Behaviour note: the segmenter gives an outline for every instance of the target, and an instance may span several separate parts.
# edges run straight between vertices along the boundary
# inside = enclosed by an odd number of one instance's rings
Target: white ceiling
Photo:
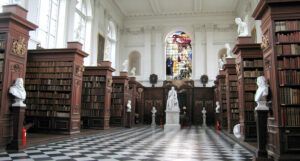
[[[238,4],[240,0],[113,0],[117,6],[118,6],[125,17],[149,16],[157,16],[174,15],[191,14],[214,13],[230,13],[235,12]]]

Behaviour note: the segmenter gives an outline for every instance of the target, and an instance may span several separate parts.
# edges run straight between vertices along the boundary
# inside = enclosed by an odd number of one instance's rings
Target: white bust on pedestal
[[[202,111],[203,117],[203,127],[206,127],[206,111],[204,106]]]
[[[128,72],[128,59],[127,59],[125,60],[124,60],[123,64],[122,62],[123,70],[121,71]]]
[[[166,122],[165,127],[164,127],[166,131],[175,131],[180,129],[179,118],[180,108],[179,110],[179,105],[177,97],[177,93],[174,87],[172,87],[168,94],[167,104],[166,111]]]
[[[156,126],[155,120],[155,116],[157,111],[155,107],[153,107],[151,111],[152,113],[152,121],[151,126],[154,127]]]
[[[216,109],[215,107],[216,113],[220,113],[220,106],[219,101],[216,101]]]
[[[255,110],[269,110],[269,108],[266,103],[267,103],[266,97],[268,94],[268,85],[264,76],[261,76],[257,78],[257,82],[258,88],[255,95],[255,100],[257,104],[257,107],[255,107]]]
[[[15,97],[14,101],[16,101],[11,105],[14,107],[26,107],[26,103],[25,105],[23,102],[26,98],[26,93],[23,83],[23,79],[21,78],[17,78],[14,84],[10,87],[9,92],[11,94]]]

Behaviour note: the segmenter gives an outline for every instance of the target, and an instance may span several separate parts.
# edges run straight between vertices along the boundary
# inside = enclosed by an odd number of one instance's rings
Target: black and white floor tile
[[[12,160],[17,161],[49,161],[53,160],[58,161],[130,161],[136,160],[147,161],[221,161],[248,161],[252,160],[252,154],[241,146],[222,137],[212,129],[206,129],[194,127],[183,129],[177,132],[165,132],[159,128],[152,128],[148,126],[144,126],[142,127],[138,127],[116,131],[110,133],[100,134],[71,139],[28,148],[27,150],[17,153],[10,153],[4,152],[0,153],[0,161],[8,161]]]

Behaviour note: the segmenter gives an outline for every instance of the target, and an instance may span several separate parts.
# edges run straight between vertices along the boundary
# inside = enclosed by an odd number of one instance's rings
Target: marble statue
[[[249,25],[245,22],[243,22],[241,18],[235,18],[235,22],[238,26],[238,30],[237,30],[239,38],[240,37],[244,37],[249,35],[248,26]]]
[[[131,112],[131,100],[128,100],[127,107],[127,112]]]
[[[155,116],[157,111],[155,107],[153,105],[152,111],[151,109],[152,115],[152,121],[151,125],[152,127],[156,125],[155,120]]]
[[[227,43],[225,44],[226,52],[226,58],[232,58],[233,57],[232,54],[231,49],[229,43]]]
[[[268,89],[268,85],[264,76],[259,76],[257,79],[258,90],[257,88],[255,95],[255,100],[257,104],[257,108],[256,106],[255,110],[269,110],[269,109],[266,103],[267,103],[267,99],[266,98],[269,92]]]
[[[220,113],[220,106],[219,101],[216,101],[216,109],[215,107],[216,113]]]
[[[134,76],[136,75],[136,68],[134,66],[130,71],[131,75]]]
[[[177,93],[174,87],[172,87],[170,91],[168,93],[167,106],[167,110],[170,111],[179,111],[179,105],[177,97]]]
[[[206,127],[206,111],[204,106],[202,111],[203,117],[203,127]]]
[[[241,138],[240,124],[236,124],[233,129],[233,133],[235,137],[239,139],[240,138]]]
[[[27,105],[22,102],[26,99],[26,92],[24,86],[23,79],[21,78],[17,78],[14,84],[10,87],[9,92],[11,94],[15,97],[14,100],[16,102],[11,105],[13,106],[19,106],[23,107]]]
[[[218,66],[219,70],[223,70],[224,68],[224,63],[222,59],[220,58],[218,61]]]
[[[123,70],[122,71],[128,72],[128,59],[127,59],[125,60],[124,60],[123,64],[122,62]]]

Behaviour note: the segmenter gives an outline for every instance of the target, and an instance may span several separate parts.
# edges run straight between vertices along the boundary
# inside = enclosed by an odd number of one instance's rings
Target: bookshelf
[[[233,50],[234,54],[237,55],[236,62],[236,68],[238,80],[238,93],[240,118],[239,120],[241,127],[241,139],[244,141],[256,141],[257,135],[256,128],[255,113],[254,108],[256,107],[256,103],[254,100],[254,96],[256,92],[257,87],[256,82],[257,77],[263,75],[263,57],[261,48],[260,44],[248,43],[242,44],[236,44]],[[242,37],[238,38],[242,40]]]
[[[0,130],[0,147],[3,148],[14,139],[13,136],[13,131],[15,131],[13,124],[13,120],[12,111],[14,111],[10,108],[12,101],[12,97],[8,93],[10,86],[15,82],[16,78],[21,78],[25,79],[26,66],[27,54],[27,47],[29,36],[29,31],[33,30],[37,28],[37,26],[26,20],[27,10],[17,5],[4,5],[3,8],[3,12],[0,13],[0,78]],[[19,125],[23,124],[22,116],[24,116],[23,110],[20,114],[19,122],[14,122],[14,124]],[[16,132],[21,134],[21,131]]]
[[[29,130],[43,132],[53,132],[58,133],[71,134],[80,132],[80,120],[81,98],[83,67],[83,58],[88,55],[81,50],[82,44],[75,42],[68,42],[68,48],[62,49],[49,49],[29,50],[26,75],[25,84],[26,84],[27,96],[26,102],[27,106],[26,113],[26,122],[31,122],[34,126]]]
[[[141,101],[142,97],[140,95],[142,91],[141,90],[143,89],[143,85],[138,82],[137,82],[135,77],[129,77],[129,94],[131,97],[131,104],[132,108],[131,119],[130,118],[132,126],[133,125],[138,123],[139,121],[137,117],[136,119],[136,114],[140,115],[141,108],[140,110],[139,105],[139,104]],[[139,89],[140,87],[140,92],[138,91]]]
[[[221,128],[226,130],[228,127],[227,105],[226,92],[226,83],[225,78],[226,78],[224,70],[219,70],[219,75],[217,76],[218,86],[219,96],[218,96],[221,109],[220,110],[220,116]]]
[[[82,95],[81,102],[82,105],[81,110],[81,124],[82,128],[104,129],[108,129],[109,127],[110,112],[111,100],[112,72],[116,71],[110,66],[110,61],[107,66],[86,66],[83,75]]]
[[[110,114],[111,114],[110,121],[110,126],[122,126],[122,127],[126,126],[126,107],[129,97],[129,79],[127,75],[127,73],[124,73],[119,76],[113,76],[112,91],[111,101],[111,105]]]
[[[226,101],[228,122],[227,126],[229,127],[227,129],[228,133],[233,133],[233,127],[237,124],[239,123],[239,116],[238,101],[237,82],[237,76],[235,64],[235,58],[226,58],[226,63],[224,66],[225,75],[226,93]]]
[[[300,160],[300,127],[299,92],[300,90],[299,75],[300,68],[299,67],[300,54],[299,50],[300,20],[300,0],[287,0],[283,1],[273,0],[261,0],[254,11],[253,16],[256,20],[262,20],[262,26],[263,40],[262,45],[263,49],[264,69],[264,74],[270,85],[271,100],[270,109],[268,120],[268,138],[267,149],[269,157],[275,160],[287,160],[291,161],[296,160]]]

